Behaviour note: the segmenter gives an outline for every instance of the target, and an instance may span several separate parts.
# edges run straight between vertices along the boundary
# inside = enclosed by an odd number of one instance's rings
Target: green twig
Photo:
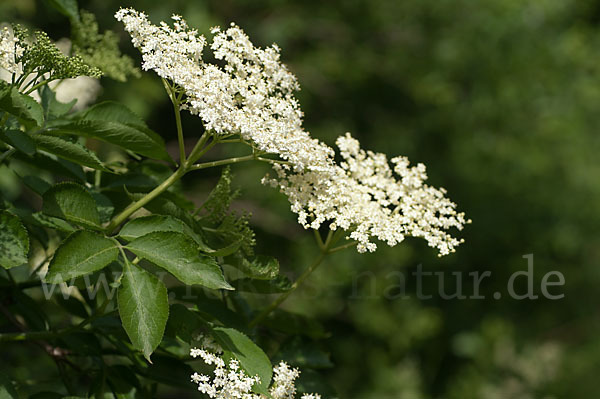
[[[185,164],[186,159],[184,142],[183,131],[180,112],[180,97],[176,96],[175,90],[168,83],[165,79],[162,79],[163,84],[172,102],[176,121],[179,148],[180,158],[180,166]]]
[[[192,150],[186,162],[187,166],[191,165],[195,162],[214,145],[215,141],[211,142],[205,149],[205,145],[212,135],[210,131],[206,131],[200,138]]]
[[[333,248],[328,251],[329,253],[333,253],[349,248],[357,245],[359,243],[356,241],[352,241],[352,242]]]
[[[171,176],[149,193],[147,194],[139,200],[131,204],[118,215],[106,226],[105,231],[109,233],[113,231],[123,222],[136,211],[144,206],[164,192],[184,175],[186,171],[180,166]]]
[[[322,251],[324,248],[324,243],[322,239],[321,235],[317,229],[313,229],[313,231],[317,244]]]
[[[36,84],[23,94],[29,95],[40,87],[47,84],[53,80],[44,80]]]
[[[203,169],[207,168],[232,164],[253,160],[258,159],[254,154],[250,155],[239,157],[230,158],[217,161],[208,162],[194,165],[189,168],[190,171]]]

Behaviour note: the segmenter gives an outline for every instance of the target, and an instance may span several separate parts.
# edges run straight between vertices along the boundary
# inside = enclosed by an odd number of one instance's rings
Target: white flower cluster
[[[204,62],[200,56],[207,41],[194,30],[190,30],[180,16],[173,16],[173,29],[163,22],[158,27],[151,24],[144,13],[131,9],[122,9],[115,14],[131,35],[133,43],[142,53],[144,69],[152,69],[162,77],[173,82],[186,92],[186,109],[201,117],[207,129],[223,135],[238,134],[260,151],[275,154],[289,163],[275,165],[277,178],[266,177],[263,182],[279,188],[289,199],[292,211],[298,214],[298,221],[306,228],[318,229],[324,222],[333,230],[340,228],[350,232],[348,238],[357,241],[358,252],[375,251],[374,238],[394,246],[407,236],[422,237],[442,255],[452,252],[461,241],[445,232],[450,227],[461,229],[466,222],[463,214],[455,211],[456,205],[445,197],[445,191],[425,185],[425,166],[409,167],[408,159],[401,157],[392,159],[392,170],[385,155],[362,151],[359,142],[348,135],[339,138],[337,143],[345,162],[337,165],[333,149],[313,138],[302,127],[302,113],[293,92],[300,89],[295,78],[280,61],[279,48],[274,45],[266,49],[256,48],[244,32],[234,24],[225,31],[213,27],[214,38],[210,47],[218,64]]]
[[[423,183],[427,178],[425,167],[422,163],[410,168],[408,158],[398,157],[391,159],[392,169],[385,154],[361,150],[359,141],[347,134],[336,139],[343,161],[338,165],[333,165],[323,172],[314,170],[294,171],[284,165],[275,165],[277,179],[264,178],[264,182],[280,189],[290,200],[293,211],[297,213],[299,223],[308,228],[318,229],[322,223],[329,222],[329,229],[351,230],[349,238],[357,241],[358,252],[374,251],[377,247],[370,239],[375,238],[393,246],[401,242],[407,236],[424,238],[430,246],[438,249],[440,256],[453,252],[462,241],[454,238],[444,230],[453,227],[461,229],[467,221],[463,213],[455,212],[456,205],[445,197],[445,190],[434,188]]]
[[[263,50],[254,46],[242,29],[233,24],[225,32],[216,27],[210,31],[215,35],[210,47],[216,60],[222,61],[223,66],[204,62],[200,58],[206,39],[194,30],[189,30],[186,23],[178,16],[173,16],[174,24],[172,29],[163,22],[158,26],[152,25],[145,14],[132,9],[121,9],[115,15],[132,37],[132,42],[142,53],[144,70],[153,70],[160,76],[173,82],[185,91],[187,109],[193,114],[200,116],[207,129],[223,135],[240,134],[243,139],[252,143],[258,150],[275,154],[299,167],[322,164],[331,153],[331,149],[312,138],[302,128],[302,113],[293,93],[300,88],[295,78],[280,61],[279,48],[275,45]]]
[[[13,34],[12,30],[7,27],[5,27],[0,30],[0,68],[4,69],[11,73],[17,73],[19,69],[18,63],[16,63],[16,59],[21,57],[24,51],[23,47],[19,45],[19,40]]]
[[[200,357],[208,365],[215,366],[214,379],[207,375],[195,373],[191,376],[191,381],[198,384],[198,390],[214,399],[230,399],[234,398],[245,399],[267,399],[264,395],[253,393],[252,386],[260,381],[259,376],[250,377],[240,367],[239,361],[231,358],[227,364],[223,359],[223,351],[213,340],[207,337],[201,337],[202,349],[192,348],[189,353],[193,358]],[[299,370],[289,367],[284,361],[277,366],[273,368],[273,382],[269,390],[272,399],[294,399],[296,393],[295,380],[300,374]],[[320,394],[303,394],[300,399],[321,399]]]

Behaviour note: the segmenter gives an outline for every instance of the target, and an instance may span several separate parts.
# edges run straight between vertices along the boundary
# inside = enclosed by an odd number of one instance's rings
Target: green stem
[[[95,171],[94,180],[94,187],[99,188],[100,188],[101,182],[101,176],[102,172],[101,170],[97,170]]]
[[[334,253],[357,245],[359,243],[356,241],[354,241],[331,249],[330,248],[329,253]]]
[[[180,165],[184,165],[186,160],[185,151],[184,139],[180,111],[179,106],[173,103],[175,115],[177,128],[180,157]]]
[[[105,231],[109,233],[113,232],[116,228],[135,212],[160,195],[183,176],[187,172],[193,170],[202,169],[207,167],[223,165],[230,163],[240,162],[236,161],[227,160],[211,162],[206,164],[194,165],[191,164],[219,142],[216,140],[204,146],[210,137],[210,133],[206,132],[198,141],[187,160],[168,178],[153,190],[137,201],[131,204],[118,215],[106,226]]]
[[[324,248],[324,243],[322,239],[321,234],[315,229],[313,229],[313,231],[317,244],[322,251]]]
[[[52,80],[44,80],[36,84],[26,92],[24,94],[28,95],[36,90],[40,87],[44,85],[49,83]]]
[[[205,149],[204,146],[211,136],[210,132],[206,131],[200,138],[192,150],[186,162],[187,166],[191,165],[195,162],[215,144],[215,141],[211,142]]]
[[[238,163],[252,160],[256,160],[257,158],[254,154],[245,156],[230,158],[217,161],[203,163],[194,165],[189,168],[190,171],[225,165]]]
[[[242,143],[246,144],[246,142],[242,139],[224,139],[219,141],[222,143]]]
[[[271,164],[282,164],[293,165],[291,162],[279,160],[271,159],[258,156],[256,159],[260,161],[267,162]]]
[[[288,163],[285,161],[274,160],[270,159],[261,157],[255,154],[251,154],[246,156],[229,158],[217,161],[203,163],[194,165],[188,168],[190,171],[225,165],[238,163],[255,160],[263,162],[274,163]]]
[[[162,79],[164,85],[173,105],[174,112],[176,121],[180,158],[180,165],[184,165],[186,161],[183,131],[180,112],[180,107],[179,98],[177,98],[174,90],[168,83],[165,79]]]
[[[165,191],[185,174],[186,170],[180,167],[171,176],[149,193],[147,194],[139,200],[131,204],[112,220],[105,229],[106,232],[110,233],[114,230],[130,216],[135,212],[157,197]]]

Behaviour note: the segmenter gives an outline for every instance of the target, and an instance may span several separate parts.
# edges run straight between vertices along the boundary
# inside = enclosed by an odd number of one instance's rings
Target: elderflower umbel
[[[18,63],[15,61],[22,56],[24,49],[20,44],[18,38],[14,36],[12,30],[5,26],[0,32],[0,67],[11,73],[18,73]]]
[[[232,398],[249,399],[266,399],[265,395],[252,393],[252,386],[261,381],[257,376],[249,377],[241,367],[237,359],[230,359],[227,364],[223,359],[223,351],[220,346],[207,336],[201,336],[201,349],[195,348],[190,349],[190,355],[195,358],[200,357],[207,365],[214,366],[213,378],[207,375],[195,373],[191,376],[191,381],[198,384],[198,390],[214,399],[228,399]],[[278,366],[273,368],[273,382],[269,390],[272,399],[295,399],[296,392],[295,381],[300,374],[299,370],[290,367],[284,362],[280,362]],[[300,399],[321,399],[320,394],[303,394]]]
[[[287,164],[275,164],[276,178],[267,177],[262,181],[278,188],[289,198],[292,211],[298,214],[298,221],[306,228],[317,229],[326,222],[332,231],[340,228],[349,232],[348,238],[356,241],[358,252],[375,251],[374,238],[393,246],[410,236],[423,238],[443,256],[451,252],[462,242],[445,231],[452,227],[461,229],[466,222],[464,214],[456,212],[456,205],[445,197],[446,191],[423,184],[427,177],[423,164],[411,168],[405,157],[392,158],[392,169],[385,155],[362,151],[359,142],[348,135],[339,138],[337,143],[344,161],[339,165],[335,163],[333,149],[313,138],[302,127],[302,113],[293,92],[300,89],[296,79],[280,61],[279,48],[275,45],[265,49],[255,47],[244,32],[234,24],[224,31],[217,27],[210,30],[214,36],[210,48],[220,64],[207,63],[200,58],[207,41],[194,30],[190,30],[182,17],[173,16],[173,29],[163,22],[158,26],[151,25],[145,14],[132,9],[121,9],[115,15],[132,37],[132,42],[142,53],[144,70],[152,69],[160,76],[173,82],[185,92],[185,108],[202,119],[207,129],[219,135],[238,134],[260,151],[278,155]]]
[[[348,134],[338,138],[337,144],[344,161],[323,171],[305,170],[297,173],[284,165],[274,165],[278,177],[274,179],[265,178],[264,182],[279,188],[288,198],[292,205],[292,211],[298,214],[298,222],[307,228],[317,229],[327,221],[330,229],[350,230],[349,238],[357,241],[358,252],[374,251],[377,245],[370,240],[375,238],[393,246],[401,242],[407,236],[424,238],[430,246],[438,249],[440,255],[450,254],[461,242],[444,231],[453,226],[460,230],[467,221],[462,213],[455,212],[456,205],[445,197],[445,191],[423,184],[427,177],[424,164],[409,167],[409,161],[404,157],[392,158],[393,170],[384,154],[361,150],[359,142]]]
[[[275,45],[265,49],[255,47],[241,28],[233,24],[224,31],[217,27],[210,29],[214,36],[210,48],[215,59],[222,61],[223,65],[204,62],[200,57],[207,40],[195,30],[190,30],[181,16],[173,15],[173,29],[163,22],[158,26],[152,25],[145,14],[132,9],[121,9],[115,15],[132,37],[132,43],[142,52],[144,70],[153,70],[160,76],[171,81],[185,91],[186,99],[185,107],[193,114],[198,115],[203,121],[207,130],[223,135],[238,134],[245,140],[252,143],[258,150],[279,155],[283,159],[289,161],[297,168],[312,167],[322,168],[332,155],[332,149],[309,136],[302,128],[302,113],[293,93],[300,88],[295,77],[280,61],[279,48]]]

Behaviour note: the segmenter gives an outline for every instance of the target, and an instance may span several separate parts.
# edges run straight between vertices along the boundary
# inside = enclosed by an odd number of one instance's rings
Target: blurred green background
[[[111,16],[122,5],[146,11],[155,23],[179,13],[202,32],[234,21],[247,32],[255,44],[263,46],[276,42],[282,49],[282,59],[298,77],[303,90],[298,94],[305,114],[305,127],[316,137],[333,146],[336,137],[348,131],[361,140],[363,147],[427,164],[431,185],[444,187],[473,222],[460,234],[467,240],[454,255],[440,258],[421,241],[409,239],[394,249],[382,245],[375,254],[359,255],[349,251],[332,256],[284,306],[319,319],[331,334],[320,343],[330,353],[334,367],[318,371],[344,398],[379,399],[463,399],[600,398],[597,377],[600,373],[600,175],[598,122],[600,118],[600,0],[406,0],[286,1],[282,0],[154,1],[79,0],[80,6],[97,14],[101,29],[114,29],[122,36],[121,49],[140,60],[121,27]],[[252,222],[258,233],[259,251],[277,255],[286,274],[294,277],[317,252],[310,233],[299,228],[284,196],[260,185],[264,165],[233,167],[243,197],[235,206],[253,212]],[[119,99],[140,114],[176,148],[171,107],[156,75],[145,72],[142,78],[124,84],[102,79],[103,99]],[[0,13],[2,21],[16,21],[46,30],[55,40],[70,34],[66,19],[35,0],[1,0]],[[507,282],[514,272],[527,269],[526,254],[534,254],[534,285],[537,295],[545,273],[556,270],[564,274],[566,283],[550,292],[564,295],[564,299],[515,300],[506,295]],[[438,293],[438,276],[425,278],[423,292],[433,294],[432,299],[417,299],[413,272],[420,264],[425,272],[442,272],[447,293],[456,292],[456,272],[462,272],[463,294],[473,295],[473,280],[467,273],[490,271],[492,275],[481,282],[480,293],[485,299],[444,300]],[[201,200],[218,175],[216,170],[189,175],[184,182],[191,198]],[[197,136],[201,124],[192,117],[184,118],[189,137]],[[398,271],[406,275],[406,298],[396,298],[398,279]],[[527,290],[525,279],[517,279],[517,292]],[[230,156],[222,151],[210,157]],[[494,300],[495,291],[504,295]]]

